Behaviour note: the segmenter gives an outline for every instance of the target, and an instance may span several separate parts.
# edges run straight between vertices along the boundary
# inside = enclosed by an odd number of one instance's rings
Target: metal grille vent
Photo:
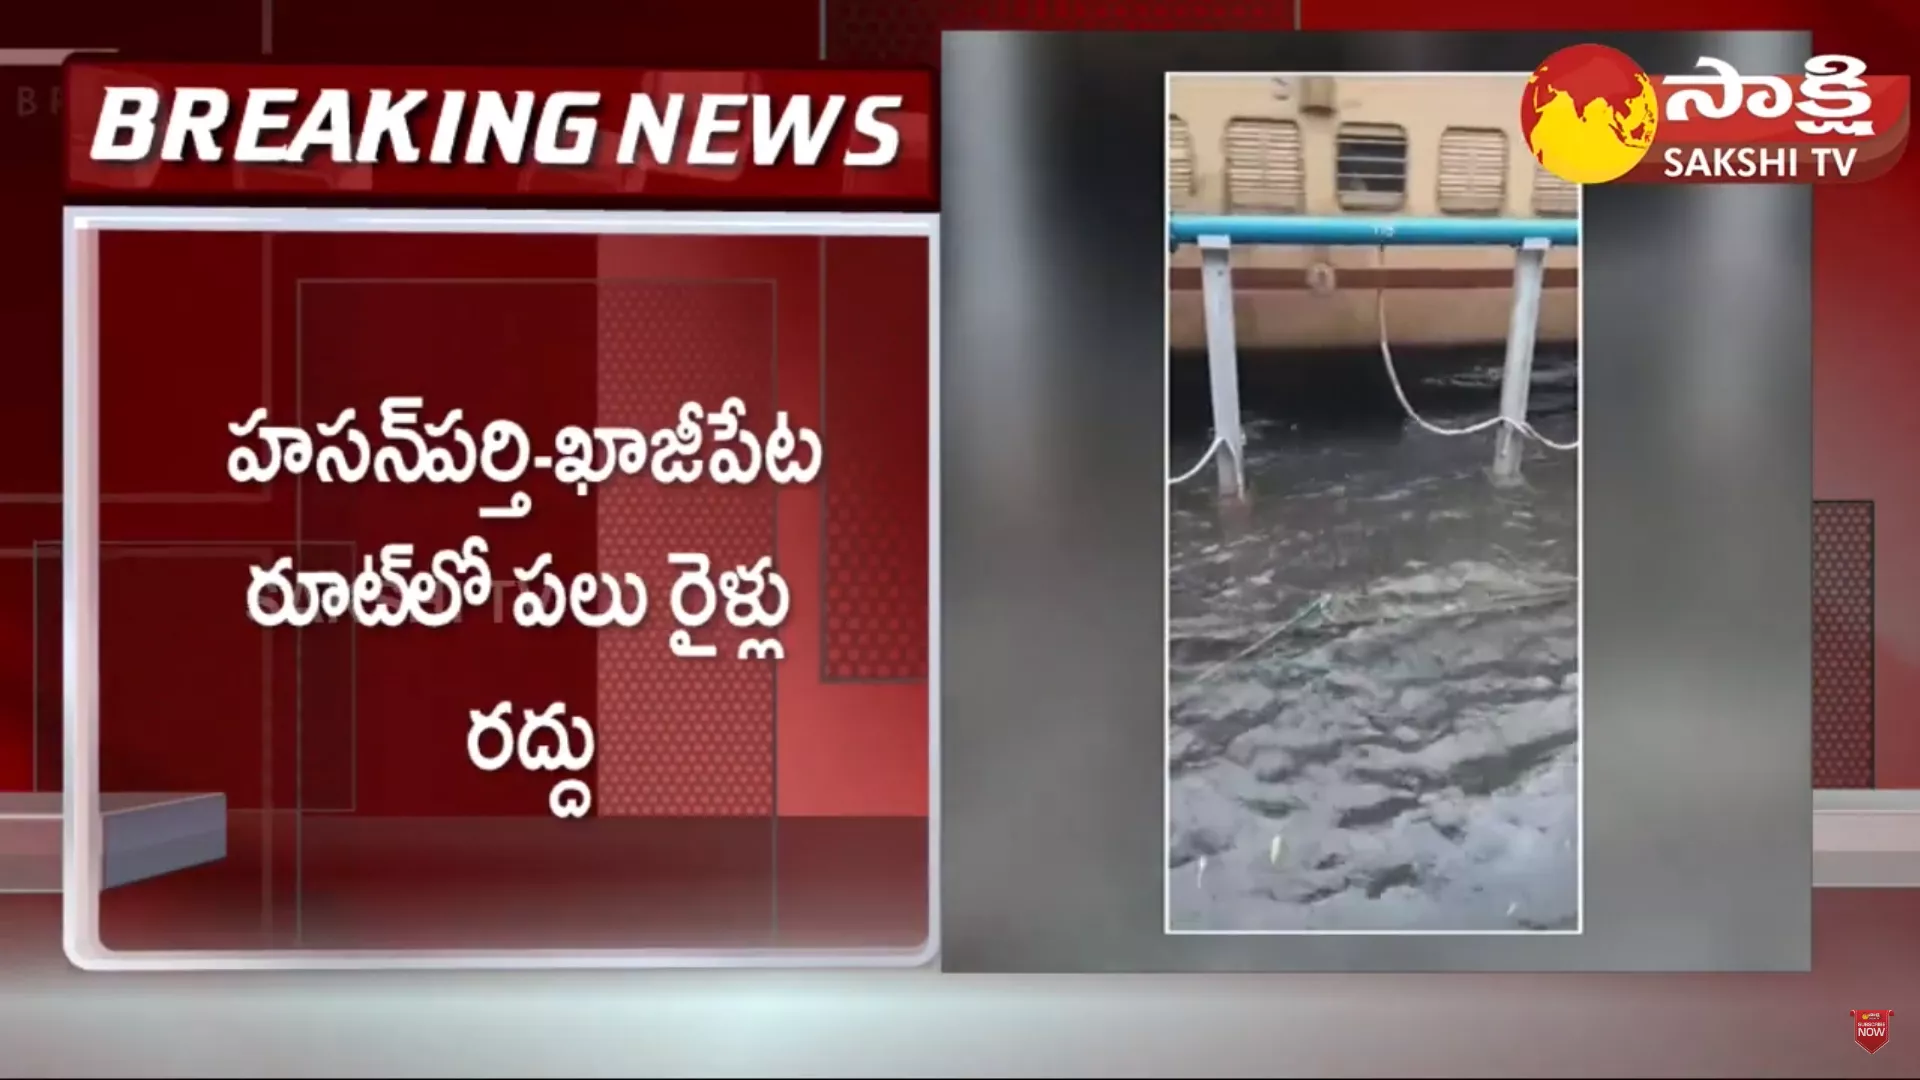
[[[1542,167],[1536,165],[1532,201],[1532,211],[1537,216],[1571,217],[1578,216],[1579,187],[1553,174]]]
[[[1437,205],[1441,212],[1453,214],[1498,214],[1506,207],[1509,144],[1506,132],[1496,129],[1450,128],[1442,133],[1439,143],[1439,170]]]
[[[1225,132],[1226,186],[1230,211],[1299,212],[1304,208],[1304,172],[1299,125],[1295,122],[1254,119],[1230,120]]]
[[[1337,134],[1337,191],[1342,208],[1360,210],[1396,210],[1404,205],[1406,193],[1408,141],[1405,130],[1397,125],[1347,124],[1340,127]]]

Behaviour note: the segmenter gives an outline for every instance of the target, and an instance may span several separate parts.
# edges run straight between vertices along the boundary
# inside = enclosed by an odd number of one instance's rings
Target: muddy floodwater
[[[1494,433],[1446,438],[1374,414],[1353,422],[1310,416],[1297,401],[1290,412],[1249,408],[1249,507],[1234,513],[1218,506],[1212,469],[1173,491],[1170,523],[1169,916],[1173,930],[1577,930],[1579,925],[1578,455],[1529,446],[1522,487],[1498,488],[1489,479]],[[1408,389],[1426,418],[1453,427],[1497,412],[1498,355],[1448,375],[1416,380]],[[1545,361],[1535,374],[1531,423],[1559,443],[1577,438],[1577,371],[1571,360]],[[1177,473],[1197,460],[1209,441],[1204,427],[1175,425],[1170,459]]]

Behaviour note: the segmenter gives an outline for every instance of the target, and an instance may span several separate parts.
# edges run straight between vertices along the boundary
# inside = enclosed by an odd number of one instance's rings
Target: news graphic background
[[[1127,1070],[1270,1069],[1278,1052],[1296,1068],[1586,1075],[1596,1067],[1647,1072],[1818,1069],[1829,1075],[1888,1075],[1914,1043],[1900,1033],[1873,1059],[1852,1045],[1848,1009],[1911,998],[1916,925],[1910,897],[1891,890],[1822,890],[1815,894],[1815,972],[1805,975],[1450,978],[1440,996],[1431,977],[1354,980],[1309,976],[1043,980],[896,980],[822,976],[801,986],[756,980],[755,988],[792,1007],[758,1039],[738,1039],[739,984],[560,977],[458,981],[456,994],[408,993],[375,979],[266,982],[242,977],[85,980],[60,959],[54,898],[21,897],[1,924],[9,984],[22,987],[0,1019],[12,1064],[43,1070],[248,1069],[274,1053],[341,1068],[598,1070],[633,1068],[633,1045],[644,1042],[683,1062],[723,1060],[765,1070],[1003,1069],[1042,1055]],[[739,64],[815,58],[823,13],[832,61],[937,59],[939,27],[1288,30],[1294,11],[1188,1],[1125,6],[952,3],[761,6],[680,5],[645,9],[553,0],[534,18],[511,6],[446,9],[352,0],[207,3],[190,14],[99,1],[11,11],[7,45],[42,47],[81,43],[247,57],[537,63],[603,60]],[[1920,174],[1910,159],[1890,176],[1851,192],[1816,192],[1816,492],[1824,499],[1873,499],[1879,507],[1879,783],[1889,787],[1920,784],[1912,635],[1920,510],[1909,482],[1920,445],[1902,417],[1914,388],[1906,360],[1917,314],[1903,300],[1917,274]],[[1556,28],[1581,41],[1597,20],[1622,28],[1813,26],[1813,50],[1851,52],[1879,70],[1916,70],[1914,13],[1908,6],[1628,2],[1603,13],[1492,1],[1439,9],[1394,0],[1306,1],[1298,24],[1308,30]],[[0,181],[9,188],[0,215],[9,247],[0,317],[21,361],[58,368],[57,310],[32,297],[57,297],[58,148],[26,118],[9,117]],[[58,439],[50,401],[0,394],[7,434]],[[3,645],[11,656],[32,654],[29,589],[6,592]],[[1460,1041],[1461,1022],[1494,1016],[1525,1037]],[[23,660],[4,681],[9,717],[31,712]],[[1406,56],[1446,61],[1446,38],[1408,38]],[[528,1039],[525,1023],[540,1019],[568,1027],[570,1039]],[[184,1045],[177,1032],[189,1022],[224,1036]],[[5,507],[0,515],[54,520],[58,509]],[[1393,1016],[1355,1035],[1354,1016]],[[48,70],[3,73],[44,86]],[[138,1009],[93,1008],[98,1000],[139,1002]]]
[[[928,246],[922,239],[440,236],[108,232],[100,241],[103,530],[100,761],[102,791],[224,791],[235,814],[225,865],[106,892],[101,912],[107,948],[261,948],[915,946],[927,936]],[[747,431],[769,431],[777,409],[820,435],[827,464],[809,486],[669,484],[623,477],[584,497],[547,476],[512,485],[320,484],[311,476],[244,488],[228,477],[229,428],[265,401],[278,421],[312,427],[354,407],[370,434],[383,397],[419,395],[429,422],[449,409],[518,422],[540,443],[565,424],[671,427],[685,402],[745,404]],[[548,552],[558,571],[638,572],[649,583],[650,615],[638,630],[527,629],[482,608],[445,627],[357,628],[351,620],[264,633],[246,617],[247,569],[295,553],[304,567],[347,572],[385,543],[452,549],[470,534],[487,538],[497,579]],[[735,633],[714,660],[677,659],[668,649],[670,552],[699,551],[723,569],[771,556],[793,593],[779,664],[734,659]],[[501,700],[538,708],[564,701],[597,731],[592,821],[548,817],[552,773],[478,770],[467,760],[466,717]],[[58,549],[41,548],[33,581],[36,732],[15,732],[8,748],[38,747],[38,776],[60,776]],[[6,462],[9,489],[58,490],[58,458],[21,452]],[[518,487],[533,498],[525,520],[479,521]]]

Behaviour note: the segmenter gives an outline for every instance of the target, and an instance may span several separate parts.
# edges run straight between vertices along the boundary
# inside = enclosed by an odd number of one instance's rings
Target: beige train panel
[[[1170,203],[1176,212],[1207,213],[1572,216],[1578,211],[1578,189],[1543,172],[1519,132],[1519,107],[1526,77],[1495,75],[1382,77],[1282,76],[1178,76],[1170,84],[1170,165]],[[1511,271],[1515,254],[1507,248],[1245,246],[1234,249],[1233,262],[1243,281],[1264,271],[1297,273],[1322,264],[1333,269],[1334,298],[1297,290],[1261,290],[1241,300],[1240,342],[1251,349],[1373,343],[1372,286],[1379,268],[1426,278],[1425,286],[1391,290],[1395,342],[1407,346],[1497,342],[1505,338],[1511,290],[1478,287],[1492,274]],[[1543,302],[1542,340],[1569,341],[1577,335],[1575,290],[1556,287]],[[1173,299],[1175,344],[1191,348],[1201,343],[1198,293]],[[1400,190],[1381,192],[1366,173],[1394,167],[1396,140],[1405,159]],[[1548,254],[1550,280],[1578,266],[1578,251],[1563,249]],[[1189,244],[1173,254],[1172,266],[1189,274],[1199,266],[1199,251]],[[1462,272],[1472,287],[1433,287],[1432,271]],[[1361,281],[1349,292],[1339,284],[1343,277]]]
[[[1459,76],[1391,77],[1297,76],[1251,77],[1178,76],[1170,81],[1169,111],[1189,133],[1193,156],[1193,181],[1187,201],[1190,212],[1231,213],[1228,168],[1229,149],[1254,126],[1290,129],[1297,144],[1297,166],[1306,178],[1299,212],[1326,216],[1350,212],[1387,212],[1421,216],[1440,215],[1441,139],[1450,129],[1503,133],[1506,144],[1502,214],[1521,217],[1541,213],[1571,214],[1573,207],[1534,209],[1533,189],[1541,172],[1519,131],[1519,106],[1526,81],[1524,76]],[[1396,207],[1369,209],[1343,204],[1336,179],[1339,174],[1338,136],[1342,127],[1369,135],[1389,127],[1403,132],[1408,152],[1404,197]],[[1310,95],[1304,84],[1332,85],[1331,112],[1302,111],[1300,101]]]
[[[1384,267],[1395,269],[1485,271],[1497,269],[1511,271],[1516,258],[1513,249],[1502,246],[1478,246],[1456,247],[1424,246],[1390,247],[1278,245],[1239,245],[1232,251],[1232,265],[1237,269],[1300,269],[1323,263],[1342,271]],[[1551,270],[1576,268],[1580,257],[1576,249],[1560,248],[1549,251],[1545,264]],[[1186,244],[1175,250],[1170,258],[1171,266],[1193,268],[1201,264],[1198,246]]]
[[[1302,313],[1303,323],[1270,317],[1239,319],[1235,332],[1243,349],[1273,349],[1370,344],[1377,338],[1373,309],[1376,275],[1386,271],[1389,281],[1413,277],[1469,276],[1478,282],[1510,276],[1516,256],[1510,248],[1378,248],[1267,246],[1232,251],[1240,295],[1239,306]],[[1409,347],[1501,342],[1507,334],[1512,296],[1511,288],[1457,288],[1426,286],[1388,289],[1395,344]],[[1544,294],[1540,341],[1569,342],[1577,339],[1577,288],[1548,288]],[[1286,270],[1302,277],[1320,263],[1332,267],[1333,294],[1325,297],[1302,288],[1248,289],[1247,284]],[[1173,292],[1173,309],[1199,312],[1200,292],[1190,287],[1200,264],[1198,248],[1184,244],[1170,259],[1173,275],[1190,286]],[[1578,268],[1579,254],[1573,249],[1549,251],[1546,266],[1552,279],[1563,280]],[[1176,324],[1172,329],[1175,347],[1200,347],[1205,333]],[[1477,299],[1456,307],[1461,297]]]
[[[1239,292],[1235,301],[1236,337],[1242,349],[1305,348],[1369,348],[1379,343],[1374,291],[1347,290],[1323,296],[1302,290],[1267,290]],[[1428,346],[1496,345],[1504,340],[1511,310],[1510,289],[1412,289],[1388,291],[1388,344],[1398,348]],[[1181,351],[1204,350],[1206,340],[1201,292],[1183,289],[1170,294],[1168,314],[1171,348]],[[1544,344],[1567,344],[1577,341],[1578,291],[1562,288],[1543,292],[1538,340]]]

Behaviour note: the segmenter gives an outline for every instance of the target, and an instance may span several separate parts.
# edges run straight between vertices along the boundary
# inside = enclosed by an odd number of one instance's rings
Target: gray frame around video
[[[1583,228],[1585,933],[1574,937],[1198,936],[1163,934],[1164,322],[1164,75],[1178,71],[1528,71],[1557,49],[1587,40],[1614,45],[1652,71],[1686,71],[1708,55],[1750,72],[1796,70],[1810,51],[1805,33],[1567,34],[964,34],[946,35],[942,76],[942,443],[944,968],[951,971],[1806,970],[1811,956],[1811,197],[1807,188],[1604,186],[1586,191]]]

